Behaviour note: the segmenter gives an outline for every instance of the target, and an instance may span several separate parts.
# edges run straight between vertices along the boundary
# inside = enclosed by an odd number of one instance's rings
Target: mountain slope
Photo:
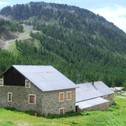
[[[21,26],[18,22],[14,22],[5,17],[0,15],[0,47],[4,47],[6,43],[5,42],[5,41],[16,38],[16,34],[14,33],[19,32],[23,32],[23,29],[22,24]]]
[[[52,4],[41,2],[32,2],[28,4],[16,5],[12,7],[6,7],[1,10],[0,14],[6,16],[11,17],[11,19],[27,25],[32,25],[35,30],[42,31],[37,33],[31,32],[31,39],[19,40],[16,41],[16,47],[20,54],[20,62],[15,63],[32,64],[51,64],[57,68],[75,82],[77,83],[87,81],[97,80],[101,80],[105,82],[109,85],[125,85],[126,80],[125,75],[126,77],[126,35],[123,31],[118,28],[113,24],[109,22],[102,17],[91,12],[87,10],[72,6],[63,5],[57,4]],[[35,42],[38,42],[37,46],[36,46]]]

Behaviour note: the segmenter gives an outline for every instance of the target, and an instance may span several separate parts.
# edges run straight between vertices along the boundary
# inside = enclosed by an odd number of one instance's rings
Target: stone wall
[[[1,86],[0,89],[0,107],[3,107],[16,108],[16,109],[26,111],[24,110],[31,111],[35,111],[41,113],[42,105],[41,99],[42,95],[42,92],[37,88],[33,85],[31,85],[31,88],[26,88],[23,86]],[[35,94],[36,96],[36,104],[29,104],[28,101],[28,95],[31,94]],[[12,102],[8,102],[7,95],[8,92],[12,92]]]
[[[23,86],[0,86],[0,107],[4,107],[15,108],[19,110],[28,111],[32,111],[39,112],[39,113],[47,115],[48,114],[59,114],[59,108],[64,108],[64,111],[67,112],[71,111],[75,111],[75,89],[67,90],[55,91],[47,92],[43,92],[36,87],[32,83],[30,88],[26,88]],[[28,101],[28,95],[31,94],[35,94],[36,96],[36,104],[29,104]],[[59,92],[64,92],[65,96],[65,98],[64,102],[59,102]],[[68,91],[72,91],[72,100],[67,101],[66,98],[66,92]],[[7,94],[8,92],[12,92],[12,102],[8,102],[7,98]]]
[[[98,104],[100,105],[95,105],[91,107],[88,107],[82,110],[79,111],[83,111],[96,110],[107,110],[109,106],[109,102],[105,102],[107,103]]]
[[[112,105],[114,102],[114,93],[112,94],[108,94],[110,95],[103,96],[103,98],[109,101],[109,105]]]
[[[45,113],[46,115],[49,114],[59,114],[59,110],[60,108],[64,108],[64,111],[65,113],[71,111],[75,111],[75,89],[71,89],[69,90],[65,90],[57,91],[47,92],[43,93],[42,106],[42,113]],[[72,91],[72,98],[71,100],[67,100],[66,97],[67,91]],[[64,92],[64,100],[63,102],[59,102],[59,94],[60,92]]]

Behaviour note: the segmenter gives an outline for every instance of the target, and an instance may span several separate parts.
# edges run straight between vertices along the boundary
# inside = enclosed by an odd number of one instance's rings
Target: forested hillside
[[[0,72],[4,71],[8,67],[12,64],[41,64],[52,65],[62,72],[68,77],[75,82],[78,83],[87,81],[98,80],[104,81],[106,83],[110,86],[126,86],[126,35],[123,31],[118,28],[113,24],[109,22],[102,17],[91,12],[87,10],[72,6],[63,5],[57,4],[51,4],[42,2],[38,2],[34,3],[32,2],[28,4],[16,5],[12,7],[6,7],[1,10],[0,14],[9,17],[13,20],[22,24],[33,25],[34,29],[40,32],[30,32],[31,39],[19,40],[15,40],[16,48],[20,55],[14,56],[4,50],[0,50]],[[7,58],[8,55],[11,58]]]

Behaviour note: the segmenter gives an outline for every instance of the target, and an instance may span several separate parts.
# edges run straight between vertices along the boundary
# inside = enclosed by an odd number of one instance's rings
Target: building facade
[[[15,108],[19,110],[28,111],[32,111],[47,115],[50,114],[63,114],[67,112],[74,111],[75,111],[75,87],[76,87],[73,82],[72,82],[54,68],[50,66],[46,66],[42,67],[38,66],[18,66],[14,65],[5,72],[2,75],[0,81],[0,107],[4,107]],[[59,85],[54,85],[61,82],[59,81],[64,81],[64,86],[63,84]],[[34,76],[41,76],[39,77],[44,79],[35,80],[39,78]],[[58,75],[59,77],[61,79],[58,79]],[[41,83],[36,83],[39,82]]]

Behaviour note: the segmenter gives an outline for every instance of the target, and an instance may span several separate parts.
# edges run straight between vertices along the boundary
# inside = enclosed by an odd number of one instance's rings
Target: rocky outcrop
[[[6,41],[16,38],[16,35],[14,33],[6,31],[3,31],[0,35],[0,48],[4,48],[5,44],[6,46]]]

